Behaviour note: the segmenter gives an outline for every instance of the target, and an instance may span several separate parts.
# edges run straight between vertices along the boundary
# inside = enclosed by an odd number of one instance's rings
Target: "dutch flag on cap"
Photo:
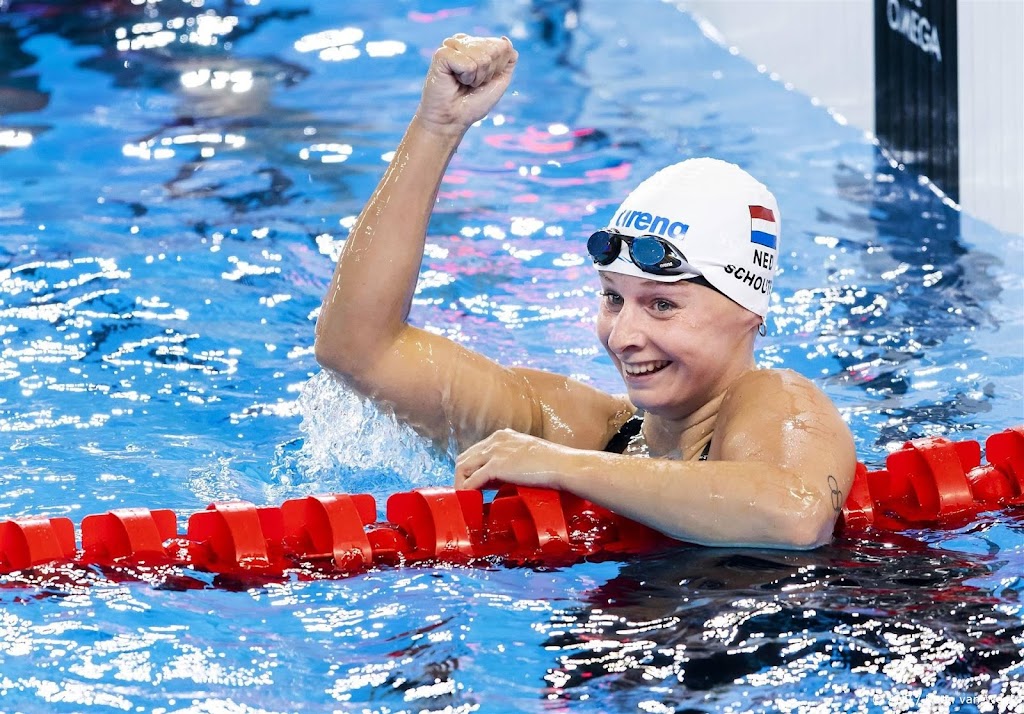
[[[774,215],[771,209],[761,206],[748,206],[751,220],[751,242],[772,249],[776,249],[778,232]]]

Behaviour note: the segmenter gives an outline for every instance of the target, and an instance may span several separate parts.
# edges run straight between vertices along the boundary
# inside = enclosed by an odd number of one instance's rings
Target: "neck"
[[[724,397],[724,392],[683,418],[665,418],[649,413],[644,421],[643,431],[651,456],[662,457],[674,452],[680,454],[683,459],[689,459],[694,455],[690,452],[698,453],[711,438],[719,409]]]
[[[696,458],[711,439],[719,411],[728,389],[720,390],[713,396],[698,407],[683,416],[667,416],[648,413],[644,418],[643,433],[651,455],[655,457],[662,457],[674,454],[685,460]]]

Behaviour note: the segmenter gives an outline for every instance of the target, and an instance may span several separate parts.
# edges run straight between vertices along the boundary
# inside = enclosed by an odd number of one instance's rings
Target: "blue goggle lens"
[[[667,255],[665,245],[661,242],[653,238],[647,237],[638,237],[633,240],[629,250],[634,261],[639,267],[647,269],[657,267],[664,261]]]
[[[621,248],[622,241],[619,235],[602,230],[592,234],[588,240],[587,248],[594,262],[600,265],[607,265],[614,261],[618,255]]]

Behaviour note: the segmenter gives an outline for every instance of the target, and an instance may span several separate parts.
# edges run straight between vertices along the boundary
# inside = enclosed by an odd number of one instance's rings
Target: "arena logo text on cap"
[[[638,211],[623,211],[613,220],[613,226],[620,228],[633,228],[643,231],[649,231],[667,237],[678,237],[685,234],[690,226],[680,221],[675,221],[671,218]]]

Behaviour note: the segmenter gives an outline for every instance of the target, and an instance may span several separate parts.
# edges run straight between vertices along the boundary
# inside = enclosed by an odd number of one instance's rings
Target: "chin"
[[[627,395],[631,403],[648,414],[667,419],[678,419],[692,411],[694,395],[683,391],[669,388],[652,388],[642,389],[632,388],[627,387]]]
[[[646,413],[658,416],[664,416],[672,412],[672,405],[667,404],[662,400],[656,399],[646,390],[636,391],[627,389],[627,396],[632,404]]]

